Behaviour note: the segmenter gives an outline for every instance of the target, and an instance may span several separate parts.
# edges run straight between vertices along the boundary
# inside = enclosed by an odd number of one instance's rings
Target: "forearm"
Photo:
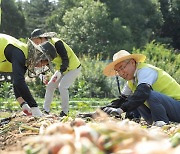
[[[62,60],[62,65],[60,67],[60,72],[62,73],[66,71],[69,65],[69,60],[67,51],[65,47],[64,46],[63,42],[61,41],[59,41],[55,43],[55,47],[57,51],[57,52],[60,56]]]
[[[133,95],[128,97],[126,102],[121,106],[121,109],[126,112],[132,111],[137,108],[145,102],[148,98],[152,89],[150,88],[152,87],[147,84],[143,83],[139,85],[138,86]]]
[[[12,61],[11,59],[12,63],[13,75],[13,85],[16,98],[22,97],[28,104],[31,107],[36,107],[37,105],[37,104],[32,96],[28,87],[25,81],[25,80],[24,76],[26,71],[25,64],[25,59],[24,55],[21,50],[17,49],[13,49],[15,50],[12,53]]]
[[[15,92],[15,95],[17,100],[20,104],[25,101],[26,102],[27,102],[30,107],[36,107],[38,106],[36,102],[32,96],[29,89],[26,84],[25,81],[14,81],[14,86],[17,92],[18,92],[18,96]]]
[[[20,105],[24,102],[26,101],[21,97],[19,97],[15,99],[19,102]]]

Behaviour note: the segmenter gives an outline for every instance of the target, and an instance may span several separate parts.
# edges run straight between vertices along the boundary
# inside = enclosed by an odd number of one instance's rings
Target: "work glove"
[[[27,116],[31,116],[32,114],[32,113],[31,109],[27,103],[28,102],[24,102],[20,105],[22,109],[22,110]]]
[[[111,101],[111,103],[105,106],[100,107],[101,111],[102,110],[107,107],[118,108],[120,108],[122,104],[126,102],[127,101],[127,97],[125,95],[121,95],[120,97],[119,95],[119,98]]]
[[[41,117],[42,115],[42,113],[38,107],[31,107],[32,115],[34,117]]]
[[[59,80],[61,76],[61,73],[58,71],[56,71],[51,78],[49,82],[55,82]]]
[[[46,75],[40,74],[39,77],[42,82],[46,85],[48,84],[48,80]]]
[[[123,111],[121,108],[117,108],[107,107],[103,109],[104,112],[110,115],[116,116],[120,116],[123,112]]]

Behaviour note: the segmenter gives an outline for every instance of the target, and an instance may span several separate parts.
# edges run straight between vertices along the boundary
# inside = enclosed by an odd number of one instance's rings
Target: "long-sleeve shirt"
[[[10,44],[5,48],[5,55],[8,61],[12,63],[12,70],[13,84],[15,96],[16,98],[21,97],[27,102],[30,107],[36,107],[38,106],[36,102],[31,94],[31,93],[25,81],[25,76],[24,78],[27,68],[25,65],[26,61],[26,59],[22,51],[16,47]]]

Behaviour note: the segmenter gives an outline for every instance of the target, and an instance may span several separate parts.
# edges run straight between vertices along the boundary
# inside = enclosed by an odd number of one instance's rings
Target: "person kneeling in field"
[[[51,64],[50,60],[51,61],[57,56],[56,53],[54,46],[50,43],[49,42],[45,42],[39,45],[37,45],[30,40],[29,39],[27,44],[26,44],[22,42],[11,36],[4,34],[0,34],[1,45],[0,52],[0,72],[12,72],[13,85],[15,96],[17,100],[22,108],[23,112],[27,115],[31,115],[36,117],[42,116],[42,114],[38,107],[38,105],[31,94],[31,93],[25,81],[25,75],[26,71],[28,71],[28,75],[32,77],[32,76],[36,76],[40,73],[42,73],[47,70],[48,70]]]
[[[180,85],[167,73],[159,68],[156,67],[149,64],[144,63],[146,56],[141,54],[131,54],[125,50],[121,50],[114,54],[113,58],[113,62],[112,62],[106,66],[103,72],[106,76],[115,76],[117,75],[128,81],[127,82],[122,91],[122,93],[125,97],[121,99],[125,98],[124,102],[118,107],[108,106],[102,109],[107,114],[120,115],[124,112],[130,112],[137,109],[140,114],[148,124],[152,124],[156,126],[162,126],[167,124],[171,121],[172,122],[180,122]]]

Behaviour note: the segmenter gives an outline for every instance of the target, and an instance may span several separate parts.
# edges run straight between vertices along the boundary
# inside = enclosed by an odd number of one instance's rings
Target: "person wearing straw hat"
[[[72,49],[62,40],[56,37],[56,33],[54,32],[44,32],[40,29],[35,29],[31,34],[31,39],[34,43],[39,44],[45,42],[43,41],[48,41],[52,43],[56,49],[57,53],[58,56],[52,61],[55,65],[56,67],[56,71],[53,75],[50,80],[47,84],[45,96],[44,108],[44,112],[48,114],[49,114],[50,110],[50,106],[52,101],[54,92],[56,88],[58,88],[60,93],[61,99],[61,106],[62,110],[60,113],[60,117],[67,116],[67,115],[69,111],[69,88],[73,83],[80,73],[81,69],[81,65],[79,60],[78,58]]]
[[[106,66],[103,71],[104,75],[109,77],[114,76],[119,76],[126,80],[127,82],[124,87],[122,91],[122,95],[127,97],[126,101],[118,108],[107,107],[102,110],[109,114],[115,114],[120,115],[124,112],[128,112],[137,109],[141,115],[147,122],[147,123],[152,124],[158,126],[162,126],[169,123],[170,121],[175,122],[180,122],[180,85],[166,72],[161,69],[156,67],[149,64],[144,63],[146,56],[142,54],[131,54],[124,50],[120,50],[119,52],[115,53],[113,57],[113,61]]]
[[[51,61],[57,56],[56,53],[54,46],[48,42],[44,42],[43,44],[39,45],[37,45],[30,40],[29,39],[27,44],[26,44],[9,35],[4,34],[0,34],[1,45],[0,48],[0,72],[11,72],[12,74],[14,93],[17,100],[20,104],[21,107],[23,111],[26,115],[31,115],[35,117],[43,116],[39,108],[38,109],[38,105],[31,94],[31,93],[25,81],[25,74],[27,70],[29,74],[35,76],[39,74],[37,73],[42,73],[45,70],[47,70],[47,64],[50,64],[50,60]],[[38,68],[42,68],[43,67],[42,72],[38,72],[37,72]]]

